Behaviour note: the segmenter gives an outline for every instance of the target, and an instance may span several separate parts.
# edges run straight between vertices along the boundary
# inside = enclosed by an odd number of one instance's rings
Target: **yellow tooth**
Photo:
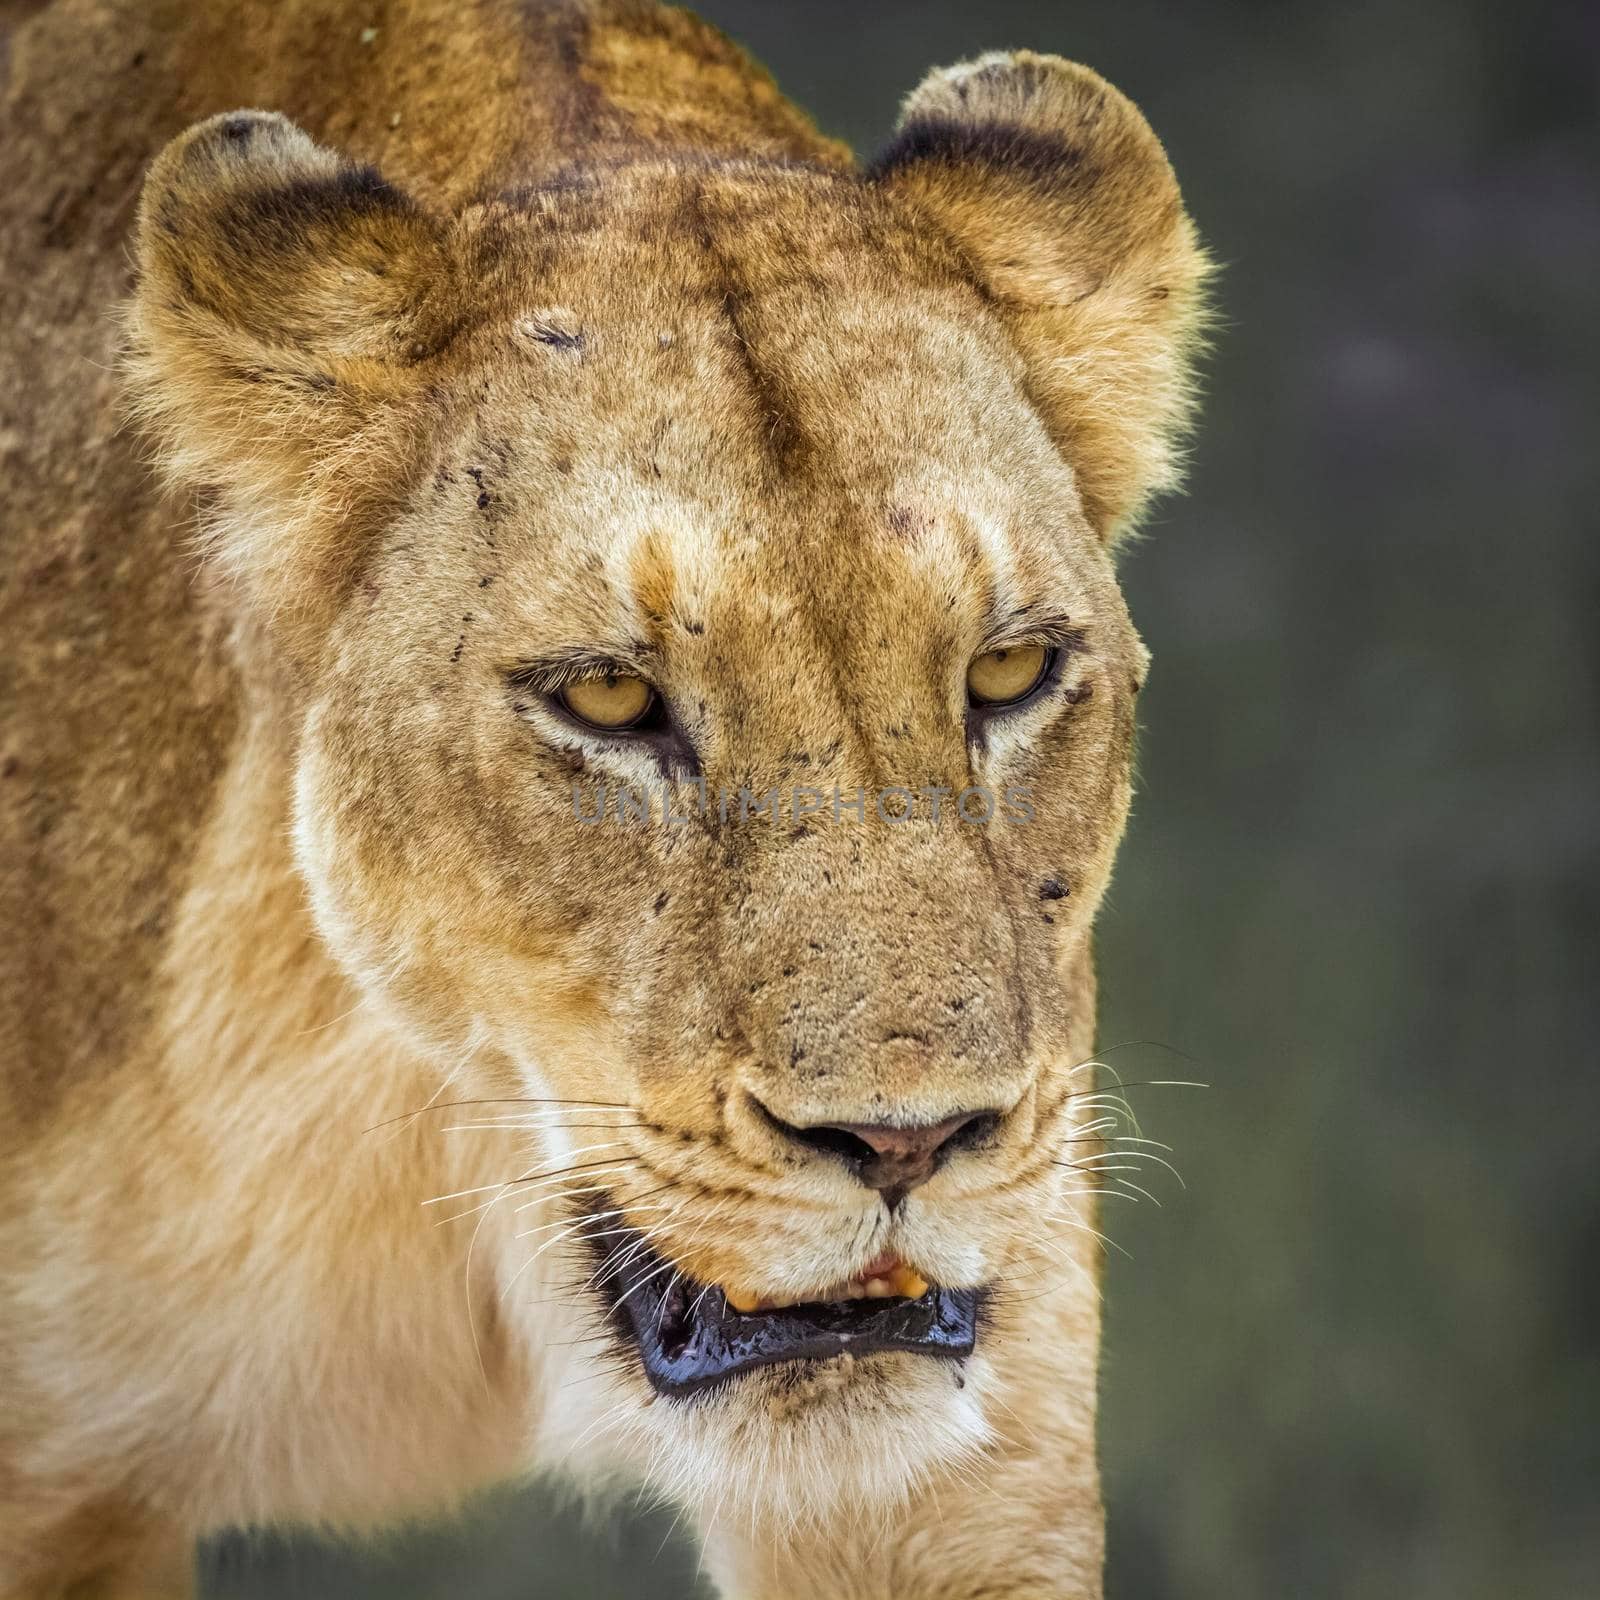
[[[928,1282],[908,1266],[901,1264],[894,1271],[890,1280],[892,1294],[914,1299],[919,1298],[927,1292],[929,1287]]]
[[[899,1264],[888,1274],[865,1279],[852,1279],[824,1297],[835,1301],[856,1298],[875,1299],[897,1297],[916,1299],[928,1292],[929,1284],[909,1266]],[[798,1294],[764,1296],[723,1285],[723,1291],[728,1303],[737,1313],[748,1314],[761,1310],[786,1308],[816,1298]]]

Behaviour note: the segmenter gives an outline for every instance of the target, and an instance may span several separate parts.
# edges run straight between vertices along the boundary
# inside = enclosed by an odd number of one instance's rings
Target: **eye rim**
[[[541,659],[525,659],[506,665],[504,676],[513,698],[513,709],[525,717],[535,703],[545,715],[571,729],[596,740],[645,736],[663,730],[669,722],[666,699],[646,665],[629,652],[601,649],[563,649]],[[651,694],[637,716],[629,722],[610,725],[592,721],[570,704],[566,692],[574,684],[613,677],[640,680]]]
[[[1016,710],[1038,698],[1054,680],[1063,653],[1060,646],[1045,641],[1034,639],[997,644],[973,656],[968,663],[965,685],[969,715],[984,717]],[[1017,651],[1035,649],[1042,652],[1037,674],[1021,692],[1006,699],[985,699],[976,694],[971,685],[970,676],[973,666],[989,657]]]
[[[663,703],[660,691],[641,673],[613,667],[601,672],[588,672],[575,676],[545,692],[547,700],[566,717],[584,729],[604,736],[622,736],[646,730],[657,716]],[[625,680],[638,683],[646,690],[646,697],[638,712],[626,721],[613,723],[598,722],[580,712],[571,702],[570,693],[573,688],[592,683]]]
[[[580,741],[604,751],[642,753],[653,761],[663,781],[695,781],[702,773],[699,753],[666,692],[659,687],[647,650],[603,646],[558,649],[541,657],[512,660],[502,667],[512,713],[545,742],[571,749]],[[652,689],[652,699],[639,720],[623,728],[612,729],[589,723],[561,702],[560,691],[568,682],[610,675],[640,678]]]

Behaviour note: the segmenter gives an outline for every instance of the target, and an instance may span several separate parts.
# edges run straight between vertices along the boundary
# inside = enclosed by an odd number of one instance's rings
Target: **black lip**
[[[677,1272],[634,1231],[611,1226],[605,1239],[592,1241],[600,1264],[592,1279],[620,1333],[637,1349],[647,1379],[659,1394],[677,1399],[701,1394],[759,1367],[900,1350],[955,1361],[970,1356],[975,1346],[982,1290],[933,1287],[918,1299],[857,1300],[810,1304],[747,1314],[733,1311],[719,1287],[702,1285]]]

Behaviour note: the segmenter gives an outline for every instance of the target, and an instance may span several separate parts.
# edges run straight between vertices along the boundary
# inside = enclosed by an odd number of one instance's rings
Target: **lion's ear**
[[[443,226],[376,173],[319,146],[284,117],[241,111],[212,118],[179,135],[155,160],[144,185],[137,235],[138,283],[129,308],[129,368],[134,404],[156,437],[162,467],[176,480],[212,489],[237,515],[217,554],[253,587],[272,587],[274,607],[284,603],[283,581],[303,590],[315,584],[316,568],[338,552],[306,548],[305,512],[318,476],[336,474],[342,446],[357,444],[371,458],[375,418],[418,386],[415,369],[441,337],[430,305],[439,304],[445,248]]]
[[[1108,540],[1131,523],[1150,494],[1177,483],[1179,448],[1194,398],[1190,366],[1198,341],[1207,266],[1160,143],[1135,105],[1088,69],[1056,57],[1020,52],[994,55],[932,74],[905,103],[896,138],[870,169],[877,182],[918,205],[964,252],[985,289],[997,301],[1026,362],[1033,398],[1076,476],[1091,524]]]

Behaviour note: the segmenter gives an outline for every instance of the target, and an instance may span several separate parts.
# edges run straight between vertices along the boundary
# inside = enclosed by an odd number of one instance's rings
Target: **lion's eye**
[[[603,731],[622,731],[635,727],[644,721],[656,703],[656,692],[643,678],[622,674],[608,674],[573,681],[560,689],[555,697],[565,710],[581,722]]]
[[[1015,704],[1027,698],[1043,682],[1051,662],[1052,652],[1041,646],[1031,645],[991,651],[974,659],[967,670],[967,686],[971,704],[981,707],[997,707]]]

